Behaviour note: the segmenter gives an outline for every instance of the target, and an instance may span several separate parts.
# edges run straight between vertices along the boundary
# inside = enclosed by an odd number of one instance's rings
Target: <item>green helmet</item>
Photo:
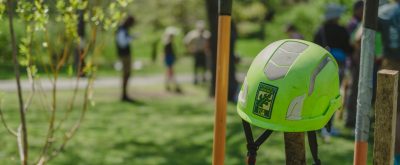
[[[241,118],[251,124],[256,126],[275,131],[290,132],[303,132],[322,129],[330,119],[334,112],[341,107],[342,103],[339,91],[339,75],[338,66],[334,58],[328,51],[316,44],[301,40],[287,39],[274,42],[268,46],[258,54],[250,66],[239,95],[237,107],[237,111]]]

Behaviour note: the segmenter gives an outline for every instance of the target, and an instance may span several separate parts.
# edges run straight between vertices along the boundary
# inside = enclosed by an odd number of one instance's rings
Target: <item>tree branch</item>
[[[21,157],[22,165],[27,165],[28,163],[28,145],[27,132],[25,116],[24,106],[21,87],[20,81],[19,62],[18,64],[17,53],[16,37],[15,35],[13,21],[13,9],[14,9],[12,0],[8,0],[7,3],[8,14],[9,20],[9,27],[11,40],[12,50],[12,57],[14,65],[14,70],[16,79],[18,95],[19,105],[19,110],[21,123],[22,145],[23,146],[19,149],[22,149],[20,156]]]
[[[72,112],[75,101],[79,86],[79,82],[81,77],[79,73],[82,67],[82,62],[83,60],[86,56],[89,51],[90,48],[95,41],[97,37],[96,33],[94,32],[91,33],[93,34],[91,42],[88,43],[82,53],[80,53],[79,57],[79,61],[77,69],[78,73],[76,76],[77,76],[75,83],[73,94],[68,108],[63,117],[57,126],[56,129],[57,131],[63,125],[64,121],[65,121],[69,118],[69,114]],[[97,30],[96,28],[92,28],[92,31],[96,31]],[[78,47],[80,44],[81,43],[78,43]]]
[[[32,81],[34,81],[31,76],[30,74],[30,79],[32,80],[30,80],[32,91],[28,97],[27,101],[25,103],[24,108],[23,108],[25,113],[26,113],[28,109],[32,102],[33,98],[35,94],[36,89],[35,88],[34,82]]]
[[[90,94],[94,80],[94,74],[91,74],[88,79],[88,82],[86,88],[85,86],[85,90],[83,108],[79,119],[75,124],[69,131],[64,134],[64,138],[62,144],[55,150],[53,152],[49,157],[48,160],[50,160],[57,156],[57,155],[63,151],[66,145],[69,141],[75,134],[76,132],[79,128],[85,117],[86,113],[88,109],[88,105],[90,100]],[[83,55],[84,56],[85,56],[89,50],[90,46],[94,44],[97,38],[97,28],[93,26],[92,31],[92,35],[93,33],[91,40],[88,44],[88,45],[84,51],[81,55],[81,60]]]
[[[27,73],[29,82],[30,82],[31,88],[32,90],[29,96],[28,97],[27,101],[25,103],[24,108],[24,112],[27,113],[27,111],[32,102],[34,96],[36,91],[35,85],[34,80],[35,82],[35,77],[33,73],[32,72],[31,67],[33,66],[32,63],[32,57],[29,57],[28,60],[29,60],[27,65],[28,71]],[[31,33],[27,35],[29,35],[30,41],[28,46],[29,52],[29,56],[31,56],[32,52],[32,41],[35,33]]]
[[[53,142],[55,141],[54,137],[54,133],[56,130],[56,120],[57,100],[57,84],[59,71],[61,68],[61,64],[64,57],[66,57],[69,51],[69,43],[67,43],[64,47],[63,51],[62,58],[57,58],[57,61],[53,64],[51,63],[50,67],[53,74],[52,89],[52,98],[51,109],[50,107],[51,113],[49,122],[49,126],[48,128],[44,146],[43,145],[42,150],[38,158],[37,164],[41,164],[41,162],[45,163],[48,159],[46,158],[48,154],[48,152],[52,147]],[[49,43],[48,50],[49,55],[51,58],[52,54],[50,42],[48,35],[48,31],[46,28],[45,35],[46,42]]]
[[[17,133],[14,131],[9,127],[8,127],[7,123],[4,118],[2,111],[1,105],[2,101],[0,101],[0,117],[2,122],[4,126],[10,134],[16,137],[17,137]]]
[[[86,113],[88,110],[88,106],[90,99],[90,92],[92,89],[92,85],[94,80],[94,76],[92,75],[93,76],[89,77],[88,83],[85,89],[85,93],[84,98],[83,108],[79,119],[75,124],[69,131],[64,134],[64,138],[62,143],[59,148],[53,151],[53,152],[46,161],[53,159],[56,156],[63,151],[66,145],[69,141],[75,134],[76,132],[79,128],[85,117]]]

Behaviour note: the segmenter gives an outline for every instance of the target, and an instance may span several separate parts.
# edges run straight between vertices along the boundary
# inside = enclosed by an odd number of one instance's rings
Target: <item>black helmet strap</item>
[[[265,130],[262,135],[258,137],[256,141],[254,141],[252,130],[250,125],[247,121],[243,120],[242,121],[242,122],[247,142],[247,151],[248,149],[247,156],[247,165],[255,165],[256,161],[257,152],[261,144],[266,141],[273,131],[271,130]],[[316,134],[316,131],[308,131],[307,134],[311,153],[314,161],[314,165],[321,165],[321,162],[318,156],[318,146]]]
[[[260,145],[265,141],[266,141],[273,131],[272,130],[268,130],[264,131],[262,135],[255,141],[254,140],[250,124],[244,120],[242,120],[244,130],[247,142],[247,151],[248,149],[247,156],[247,165],[255,165],[256,161],[257,150],[258,150]]]
[[[321,165],[321,162],[318,156],[318,146],[316,134],[316,131],[308,131],[307,134],[310,150],[314,161],[314,165]]]

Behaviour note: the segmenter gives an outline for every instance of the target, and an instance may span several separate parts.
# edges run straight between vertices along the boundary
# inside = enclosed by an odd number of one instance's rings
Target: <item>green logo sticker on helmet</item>
[[[264,118],[269,119],[271,118],[272,111],[274,103],[274,102],[278,89],[277,87],[261,82],[260,83],[258,87],[254,104],[253,113]]]

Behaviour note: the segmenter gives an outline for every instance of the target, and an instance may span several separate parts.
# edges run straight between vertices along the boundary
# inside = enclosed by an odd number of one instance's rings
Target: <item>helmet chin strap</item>
[[[264,131],[262,135],[255,141],[254,140],[250,124],[247,121],[243,120],[242,121],[244,130],[247,142],[247,150],[248,148],[247,157],[247,165],[255,165],[256,161],[257,150],[258,150],[260,145],[265,141],[266,141],[273,131],[272,130],[268,130]]]
[[[318,146],[316,134],[316,131],[308,131],[307,133],[309,145],[312,156],[314,161],[314,165],[321,165],[321,162],[318,156]]]
[[[252,130],[250,125],[247,121],[243,120],[242,121],[242,122],[244,130],[247,143],[247,151],[248,149],[247,156],[247,165],[254,165],[256,164],[256,160],[257,152],[261,144],[266,141],[273,131],[268,129],[264,131],[262,135],[258,137],[256,141],[254,141]],[[309,131],[307,132],[309,144],[312,156],[314,161],[314,165],[321,165],[321,162],[318,156],[318,146],[316,134],[316,131]]]

